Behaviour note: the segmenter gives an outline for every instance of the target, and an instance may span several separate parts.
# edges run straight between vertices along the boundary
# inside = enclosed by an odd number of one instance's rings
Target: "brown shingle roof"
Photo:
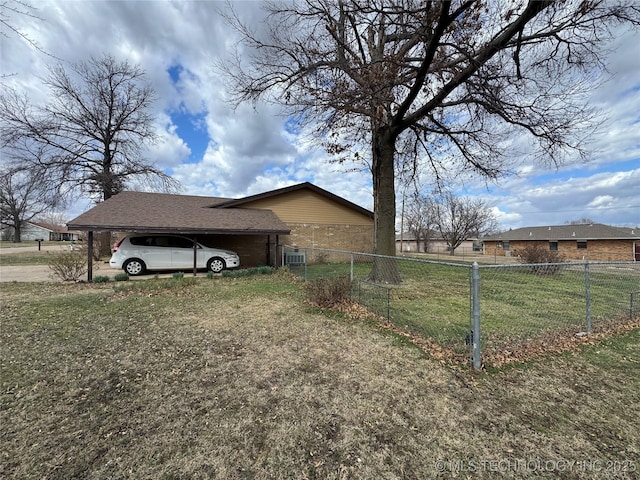
[[[228,234],[289,234],[291,229],[270,210],[237,208],[219,209],[210,207],[230,200],[225,198],[180,195],[140,192],[121,192],[67,223],[69,230],[101,230],[143,232],[158,232]]]

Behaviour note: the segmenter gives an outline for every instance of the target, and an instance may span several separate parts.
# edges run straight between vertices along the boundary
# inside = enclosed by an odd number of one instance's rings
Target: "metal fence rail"
[[[478,369],[483,365],[499,365],[511,361],[525,360],[545,350],[556,351],[575,337],[614,328],[621,323],[640,318],[640,262],[591,262],[523,265],[519,264],[500,265],[441,262],[416,258],[394,257],[324,249],[298,248],[296,254],[304,254],[305,264],[289,264],[288,269],[309,282],[317,278],[348,277],[352,283],[352,298],[404,331],[434,340],[453,358],[469,361]]]

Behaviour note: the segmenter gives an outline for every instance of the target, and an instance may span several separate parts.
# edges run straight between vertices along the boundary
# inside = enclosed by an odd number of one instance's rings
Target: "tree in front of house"
[[[455,250],[466,240],[472,237],[476,238],[484,234],[497,230],[497,222],[491,209],[486,202],[480,199],[468,197],[457,197],[450,191],[444,191],[434,199],[435,205],[435,222],[440,233],[447,245],[451,256],[455,254]]]
[[[59,206],[61,201],[58,192],[41,168],[5,168],[0,169],[0,221],[3,229],[9,233],[12,241],[17,243],[21,242],[22,228],[27,222]]]
[[[396,168],[428,166],[434,175],[472,173],[495,179],[510,168],[521,144],[508,141],[513,138],[529,139],[533,157],[557,166],[567,154],[587,155],[583,142],[594,125],[592,112],[586,107],[585,94],[593,88],[594,73],[602,67],[598,44],[615,36],[614,27],[623,24],[636,26],[640,24],[640,8],[634,0],[572,1],[532,0],[514,3],[471,0],[427,2],[415,0],[302,0],[294,2],[264,2],[267,15],[264,28],[256,29],[244,24],[233,10],[225,12],[229,21],[237,30],[243,42],[236,58],[223,65],[237,103],[265,99],[285,106],[299,121],[317,125],[317,134],[336,158],[363,158],[362,151],[372,173],[375,221],[375,253],[395,256]],[[398,271],[389,263],[382,281],[399,281]]]

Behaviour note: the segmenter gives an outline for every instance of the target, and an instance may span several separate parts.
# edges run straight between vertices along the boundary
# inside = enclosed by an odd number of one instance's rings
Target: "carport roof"
[[[119,193],[67,223],[69,230],[92,231],[116,231],[197,234],[290,234],[290,228],[271,210],[242,208],[214,208],[218,205],[228,202],[228,198],[194,196],[129,191]]]

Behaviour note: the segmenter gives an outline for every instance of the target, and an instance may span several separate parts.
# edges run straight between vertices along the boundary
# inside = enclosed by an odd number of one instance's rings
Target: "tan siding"
[[[373,219],[354,210],[331,200],[310,190],[304,189],[243,204],[244,208],[270,209],[282,220],[289,225],[299,223],[325,225],[373,225]]]

